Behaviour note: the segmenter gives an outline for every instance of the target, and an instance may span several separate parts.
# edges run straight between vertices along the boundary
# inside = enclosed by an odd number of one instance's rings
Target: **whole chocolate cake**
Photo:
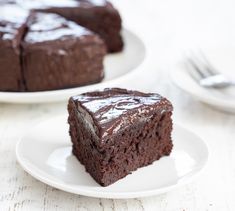
[[[68,106],[69,117],[68,122],[70,126],[70,134],[73,145],[73,153],[84,166],[90,174],[100,185],[105,186],[109,185],[126,176],[136,169],[150,164],[163,156],[170,154],[173,145],[171,140],[172,122],[171,117],[173,108],[170,102],[166,99],[157,94],[149,93],[148,94],[136,91],[129,91],[124,89],[113,88],[100,91],[87,93],[76,96],[70,98]]]
[[[121,19],[119,14],[107,0],[7,0],[0,0],[0,91],[38,91],[51,90],[75,87],[99,82],[104,78],[103,65],[103,60],[107,50],[110,52],[116,52],[121,50],[123,46],[122,39],[120,35],[121,25]]]

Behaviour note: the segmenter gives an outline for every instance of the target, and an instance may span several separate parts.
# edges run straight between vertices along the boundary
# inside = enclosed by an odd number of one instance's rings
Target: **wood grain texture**
[[[133,79],[132,83],[126,82],[129,88],[136,88],[146,91],[156,91],[168,97],[174,103],[174,121],[183,125],[201,136],[207,143],[210,148],[210,158],[208,167],[198,179],[190,184],[165,194],[140,199],[118,200],[91,198],[67,193],[48,186],[36,180],[25,172],[16,162],[15,151],[15,145],[24,132],[39,121],[66,112],[66,102],[54,104],[36,105],[20,105],[0,104],[0,211],[40,210],[51,211],[71,211],[75,210],[84,211],[96,210],[101,211],[141,211],[145,210],[154,211],[235,211],[235,115],[228,114],[217,111],[195,100],[172,85],[169,79],[168,72],[174,65],[178,58],[182,49],[200,44],[200,46],[235,45],[235,28],[230,26],[235,26],[234,1],[228,0],[211,1],[207,0],[181,0],[177,1],[169,0],[162,1],[150,0],[136,0],[134,8],[132,1],[120,0],[115,2],[124,17],[124,24],[129,28],[135,31],[144,40],[148,50],[149,69],[143,75],[141,80]]]

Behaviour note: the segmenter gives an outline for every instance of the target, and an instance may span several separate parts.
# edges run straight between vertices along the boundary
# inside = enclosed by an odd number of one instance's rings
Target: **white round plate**
[[[172,79],[175,84],[180,88],[202,102],[214,107],[218,109],[223,111],[235,113],[235,87],[232,87],[221,90],[211,89],[202,87],[193,79],[189,73],[188,68],[187,70],[181,61],[177,66],[173,67],[170,73]],[[217,70],[231,78],[235,79],[235,48],[217,48],[215,49],[203,49],[203,51],[210,62],[215,66]]]
[[[144,197],[163,193],[190,182],[200,173],[207,163],[208,157],[208,149],[204,141],[193,133],[177,125],[174,125],[173,136],[173,141],[174,147],[170,156],[164,157],[150,165],[139,169],[131,174],[111,185],[107,187],[102,187],[94,181],[90,175],[86,172],[84,167],[79,162],[71,153],[71,144],[68,132],[67,117],[59,117],[43,122],[28,131],[28,132],[18,143],[16,147],[16,157],[23,169],[37,179],[49,185],[62,190],[73,193],[92,197],[105,198],[127,198]]]
[[[21,93],[17,92],[0,92],[0,102],[19,103],[42,103],[60,101],[67,100],[70,96],[96,89],[101,89],[107,87],[120,85],[124,79],[126,79],[131,73],[135,72],[145,59],[146,51],[145,46],[141,39],[132,32],[128,30],[123,30],[122,34],[125,44],[124,50],[122,52],[113,54],[108,54],[105,58],[104,62],[105,76],[104,80],[100,83],[95,84],[91,85],[74,88],[50,91],[32,92],[25,92]]]

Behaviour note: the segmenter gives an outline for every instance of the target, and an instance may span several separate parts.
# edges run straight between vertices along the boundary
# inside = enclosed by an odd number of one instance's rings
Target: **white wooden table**
[[[120,0],[114,2],[122,13],[125,25],[139,34],[144,40],[148,48],[149,55],[148,59],[149,64],[145,74],[151,76],[148,83],[142,84],[141,80],[133,84],[133,88],[140,86],[141,89],[155,91],[160,93],[171,99],[174,105],[174,120],[199,134],[208,143],[211,152],[209,165],[201,177],[192,183],[186,186],[162,195],[139,199],[117,200],[97,199],[66,193],[48,186],[38,181],[23,171],[16,161],[15,154],[15,145],[19,138],[31,125],[40,120],[66,112],[66,102],[54,104],[35,105],[22,105],[0,104],[0,211],[11,210],[103,210],[114,210],[119,211],[123,210],[194,211],[219,210],[217,211],[235,210],[235,115],[223,113],[212,109],[198,102],[172,85],[168,78],[168,71],[174,64],[183,48],[196,46],[199,44],[204,47],[211,46],[220,46],[235,45],[235,4],[233,0],[147,0],[138,0],[132,1]]]

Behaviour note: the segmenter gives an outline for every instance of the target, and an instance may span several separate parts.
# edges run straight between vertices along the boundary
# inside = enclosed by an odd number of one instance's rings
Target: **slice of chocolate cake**
[[[126,176],[136,169],[150,164],[165,155],[169,155],[172,149],[171,130],[172,132],[172,122],[171,117],[173,108],[170,102],[166,99],[157,94],[151,93],[146,94],[136,91],[130,91],[123,89],[113,88],[98,92],[92,92],[83,94],[70,98],[68,106],[69,117],[68,120],[70,127],[70,134],[73,145],[73,153],[84,166],[93,178],[102,186],[107,186]]]
[[[50,90],[74,87],[98,82],[102,80],[104,75],[103,70],[103,59],[106,52],[106,48],[104,42],[96,35],[73,22],[67,20],[57,14],[41,13],[36,12],[31,15],[27,24],[28,31],[27,32],[22,43],[22,52],[23,72],[27,91],[33,91]]]
[[[18,0],[19,4],[29,9],[44,12],[56,13],[66,18],[75,22],[84,27],[89,29],[94,32],[100,35],[102,39],[104,39],[107,46],[108,52],[117,52],[122,50],[123,46],[123,42],[122,38],[120,34],[121,28],[121,18],[118,11],[113,7],[111,3],[105,0]]]
[[[0,91],[20,91],[22,88],[21,61],[20,58],[20,42],[25,30],[25,26],[26,20],[28,16],[28,12],[14,5],[0,5]]]

